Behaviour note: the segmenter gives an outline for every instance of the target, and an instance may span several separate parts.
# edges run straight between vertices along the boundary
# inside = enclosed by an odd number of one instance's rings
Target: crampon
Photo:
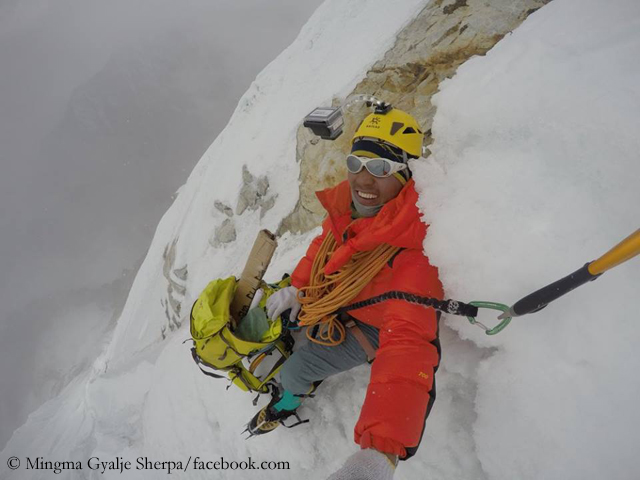
[[[278,395],[274,394],[272,400],[255,415],[247,425],[245,429],[242,433],[249,433],[247,439],[251,437],[268,433],[274,430],[280,425],[290,428],[309,422],[308,419],[302,420],[295,410],[288,410],[276,411],[273,407],[279,400]],[[284,421],[293,415],[298,421],[290,425],[285,425]]]

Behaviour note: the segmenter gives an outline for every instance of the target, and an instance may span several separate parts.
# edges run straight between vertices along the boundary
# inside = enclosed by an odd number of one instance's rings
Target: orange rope
[[[312,326],[320,324],[317,338],[311,338],[311,329],[307,329],[307,337],[312,341],[322,345],[333,346],[338,345],[344,341],[346,334],[345,327],[337,318],[336,311],[341,307],[348,305],[381,270],[384,266],[401,248],[386,244],[382,244],[371,251],[355,253],[352,257],[338,272],[325,276],[323,272],[325,266],[336,249],[337,242],[330,231],[324,239],[313,262],[309,285],[300,289],[298,299],[302,305],[301,311],[298,317],[300,326]],[[334,339],[336,331],[339,338]]]

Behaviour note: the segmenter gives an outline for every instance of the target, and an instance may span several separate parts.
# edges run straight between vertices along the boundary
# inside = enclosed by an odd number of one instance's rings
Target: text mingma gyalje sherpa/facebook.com
[[[290,465],[288,461],[260,461],[249,457],[245,460],[226,460],[222,457],[213,459],[197,456],[190,456],[185,460],[162,460],[154,459],[144,456],[138,457],[134,460],[128,460],[123,457],[117,457],[110,459],[102,459],[98,457],[91,457],[85,461],[77,460],[56,461],[40,457],[13,457],[8,458],[7,465],[12,471],[22,468],[28,470],[50,470],[57,474],[67,470],[86,470],[97,471],[103,474],[108,471],[121,473],[131,470],[150,470],[163,471],[167,474],[180,471],[215,470],[290,470]]]

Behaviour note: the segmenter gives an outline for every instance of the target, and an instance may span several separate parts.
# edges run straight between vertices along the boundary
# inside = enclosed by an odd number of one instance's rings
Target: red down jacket
[[[387,300],[378,304],[349,312],[354,318],[380,329],[379,347],[373,364],[365,401],[355,428],[355,441],[363,448],[373,448],[405,458],[414,454],[420,442],[426,418],[434,397],[434,372],[439,362],[439,353],[437,317],[434,310],[400,300]],[[405,291],[422,296],[443,299],[443,289],[438,277],[438,271],[421,251],[427,227],[420,219],[414,182],[410,180],[396,197],[387,203],[376,216],[360,219],[351,226],[344,242],[345,229],[351,222],[351,196],[348,181],[342,182],[336,187],[317,192],[317,196],[328,213],[321,235],[315,238],[292,274],[292,284],[298,288],[308,285],[313,260],[325,235],[331,230],[339,245],[325,268],[326,274],[339,270],[355,252],[372,250],[382,242],[404,248],[374,278],[352,302],[357,302],[393,290]]]

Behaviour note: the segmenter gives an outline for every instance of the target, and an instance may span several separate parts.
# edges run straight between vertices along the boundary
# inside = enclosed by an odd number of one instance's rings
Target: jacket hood
[[[351,193],[349,183],[345,180],[336,186],[316,193],[319,200],[328,213],[328,221],[339,246],[331,257],[325,268],[325,274],[333,273],[346,264],[353,254],[359,251],[369,251],[384,243],[403,248],[417,249],[421,250],[427,227],[421,220],[421,215],[416,205],[419,196],[415,190],[415,182],[411,178],[396,197],[385,204],[378,214],[373,217],[359,219],[350,229],[349,239],[343,243],[342,236],[345,229],[351,222]]]

